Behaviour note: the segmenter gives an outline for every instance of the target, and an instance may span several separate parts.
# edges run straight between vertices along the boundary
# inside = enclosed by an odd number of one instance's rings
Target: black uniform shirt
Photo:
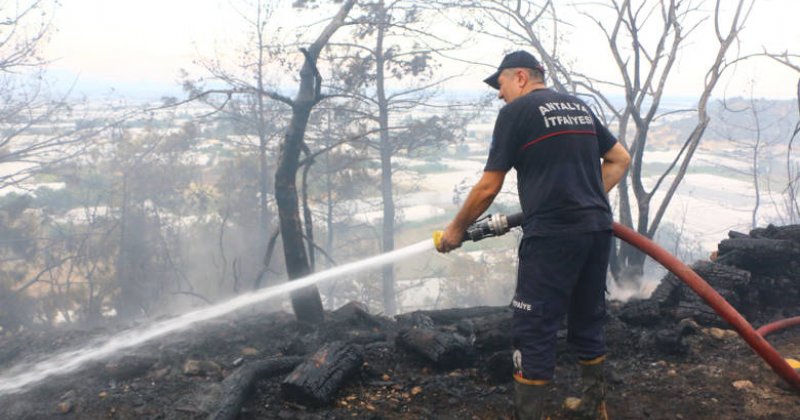
[[[523,224],[524,237],[537,236],[554,236],[564,233],[580,233],[611,229],[612,219],[609,202],[603,186],[601,170],[601,157],[618,141],[580,99],[548,89],[539,89],[522,96],[501,109],[495,124],[491,148],[484,171],[507,171],[514,167],[517,171],[519,197],[525,217]]]

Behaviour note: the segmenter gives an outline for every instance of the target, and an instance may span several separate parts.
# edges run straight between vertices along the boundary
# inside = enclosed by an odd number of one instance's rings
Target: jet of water
[[[98,339],[78,349],[63,352],[51,357],[35,362],[18,365],[0,374],[0,396],[20,392],[52,376],[73,372],[89,362],[103,359],[122,350],[139,345],[169,333],[177,331],[197,323],[222,316],[256,303],[296,290],[328,280],[401,260],[433,248],[432,240],[426,240],[400,249],[312,274],[303,278],[238,296],[224,302],[190,312],[174,318],[124,331],[109,338]]]

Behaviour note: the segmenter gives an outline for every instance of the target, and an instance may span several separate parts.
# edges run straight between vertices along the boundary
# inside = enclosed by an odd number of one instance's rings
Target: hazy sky
[[[78,77],[80,88],[97,87],[127,91],[136,86],[152,90],[176,86],[179,68],[192,69],[193,60],[214,55],[216,51],[232,51],[244,31],[242,19],[227,0],[66,0],[56,11],[54,25],[56,30],[46,50],[49,57],[55,60],[50,68],[63,79]],[[800,0],[759,0],[743,35],[742,49],[751,51],[764,45],[772,51],[782,51],[789,48],[800,50]],[[758,96],[779,97],[793,97],[799,75],[763,60],[738,66],[734,79],[725,80],[718,91],[734,95],[749,92],[750,81],[757,79],[754,89]],[[568,37],[570,45],[563,51],[573,57],[577,70],[613,74],[612,60],[598,39],[596,28],[582,29],[574,28]],[[671,77],[673,95],[691,95],[702,80],[705,72],[700,65],[714,46],[701,40],[714,40],[710,37],[696,37],[678,64],[678,73]],[[460,54],[467,58],[496,63],[501,59],[502,50],[493,45],[479,45]],[[476,69],[449,85],[454,88],[483,89],[480,80],[487,74],[487,69]],[[276,10],[276,21],[287,27],[289,32],[298,19],[288,2],[274,1],[283,5]],[[319,20],[328,14],[327,10],[318,14]]]

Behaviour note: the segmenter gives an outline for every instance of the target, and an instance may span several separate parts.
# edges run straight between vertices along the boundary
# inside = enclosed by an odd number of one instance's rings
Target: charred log
[[[789,240],[796,243],[800,243],[800,225],[776,226],[770,224],[765,228],[756,228],[750,232],[750,236],[754,238],[764,238],[785,240]]]
[[[696,272],[739,312],[747,316],[756,303],[750,289],[751,277],[750,272],[733,267],[706,261],[699,261],[692,265],[692,269]],[[702,325],[726,328],[728,324],[696,294],[687,286],[681,283],[676,289],[677,295],[677,301],[674,306],[667,308],[664,312],[669,313],[674,320],[690,318]]]
[[[399,347],[405,348],[425,358],[438,368],[445,369],[467,366],[473,361],[472,347],[465,337],[457,333],[439,331],[431,329],[414,328],[399,332],[396,340]]]
[[[687,286],[681,282],[672,274],[667,274],[654,292],[650,299],[633,301],[626,304],[622,309],[619,316],[625,322],[633,325],[650,326],[678,321],[686,318],[690,318],[704,325],[725,327],[727,324],[700,298]],[[707,261],[699,261],[692,265],[692,269],[728,301],[734,308],[747,315],[757,303],[757,294],[751,286],[751,276],[749,272],[734,267]]]
[[[310,358],[295,368],[281,384],[282,393],[288,399],[304,405],[321,406],[330,403],[333,399],[336,392],[346,381],[356,373],[363,363],[363,351],[358,347],[351,344],[340,342],[333,342],[325,345],[321,348]]]
[[[510,346],[511,316],[512,312],[508,306],[491,307],[485,306],[469,308],[454,308],[441,310],[417,311],[397,316],[398,325],[403,329],[395,341],[400,345],[423,357],[438,367],[445,369],[467,365],[472,362],[474,351],[490,353],[506,349]],[[439,331],[434,328],[435,325],[442,326],[453,331]]]
[[[699,297],[694,295],[680,301],[676,307],[669,310],[671,317],[675,320],[687,319],[692,319],[701,325],[723,328],[731,327],[710,307]],[[717,289],[717,291],[724,299],[742,313],[742,308],[738,297],[734,292],[723,289]]]
[[[348,331],[342,334],[341,338],[348,342],[353,344],[364,345],[373,343],[378,342],[382,342],[387,340],[387,334],[382,332],[368,332],[356,330],[352,331]]]
[[[397,316],[398,324],[401,328],[406,329],[418,328],[429,329],[433,329],[435,324],[435,323],[431,317],[423,313],[423,311],[416,311],[411,313]]]
[[[301,356],[305,356],[311,353],[320,347],[324,340],[321,339],[319,333],[315,330],[312,331],[303,333],[304,332],[296,333],[295,335],[291,340],[282,350],[284,354]]]
[[[706,261],[699,261],[692,265],[693,269],[704,279],[738,311],[747,317],[757,305],[757,289],[752,287],[752,277],[750,272],[733,267]],[[723,327],[728,326],[705,302],[685,285],[681,284],[679,289],[681,302],[677,307],[682,308],[703,308],[694,317],[679,309],[676,314],[676,319],[691,317],[701,324]]]
[[[384,341],[391,340],[389,332],[396,330],[396,322],[384,316],[369,314],[367,307],[363,303],[355,302],[350,302],[330,313],[330,320],[320,330],[325,342],[332,341],[345,341],[354,344],[364,345]]]
[[[474,333],[474,342],[473,346],[482,353],[493,352],[510,348],[511,344],[511,329],[512,321],[511,310],[493,314],[484,318],[477,318],[472,320],[472,324]]]
[[[675,276],[670,274],[664,277],[649,299],[641,300],[633,300],[625,304],[621,310],[619,316],[621,320],[629,324],[643,326],[652,326],[664,321],[664,315],[662,312],[662,307],[671,307],[676,305],[680,300],[680,288],[682,284]]]
[[[394,326],[395,322],[388,318],[382,316],[370,314],[367,308],[363,303],[357,302],[349,302],[331,313],[331,320],[340,324],[347,324],[354,327],[358,327],[374,329],[379,328],[390,328]]]
[[[209,416],[209,420],[235,420],[239,415],[242,406],[255,383],[260,380],[289,372],[304,360],[300,357],[282,357],[274,359],[269,359],[246,365],[227,377],[222,384],[222,395],[216,411]]]
[[[433,320],[435,324],[439,325],[446,324],[454,324],[463,319],[470,318],[479,318],[498,314],[499,313],[511,313],[509,306],[479,306],[481,307],[461,308],[455,308],[439,310],[417,311],[411,313],[399,315],[395,319],[402,325],[408,317],[412,317],[416,314],[421,314],[426,316]]]
[[[753,321],[764,321],[777,317],[794,315],[797,300],[800,299],[800,270],[800,225],[783,226],[779,227],[771,225],[765,228],[753,229],[749,235],[728,235],[732,238],[719,243],[718,262],[747,270],[752,274],[752,280],[747,287],[733,287],[741,299],[744,314]],[[784,315],[784,308],[792,308]]]
[[[764,259],[768,261],[797,254],[799,250],[794,241],[785,239],[756,238],[742,237],[724,239],[719,245],[720,256],[732,251],[742,251],[755,254],[754,256]]]
[[[644,300],[633,300],[627,303],[620,311],[619,318],[623,321],[628,324],[640,326],[651,326],[656,325],[663,320],[663,316],[659,304],[651,299]]]
[[[777,310],[780,314],[780,308],[792,308],[781,316],[795,316],[797,309],[797,304],[800,300],[800,280],[782,276],[776,278],[764,276],[759,278],[757,295],[759,306],[773,310]],[[770,319],[778,315],[772,315],[766,314],[765,319]]]
[[[749,238],[749,234],[748,236],[747,234],[735,231],[729,231],[728,236],[730,239],[745,238]]]
[[[745,269],[755,274],[772,274],[780,272],[785,272],[788,267],[796,268],[797,261],[800,261],[800,242],[795,242],[791,240],[758,238],[735,238],[723,240],[719,245],[717,262]]]
[[[751,274],[750,272],[725,265],[706,261],[698,261],[692,265],[692,269],[696,272],[710,284],[715,288],[720,288],[735,291],[742,291],[748,288],[751,282]]]

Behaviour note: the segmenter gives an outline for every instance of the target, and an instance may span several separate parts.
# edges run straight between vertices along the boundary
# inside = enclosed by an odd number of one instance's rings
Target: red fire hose
[[[780,376],[800,393],[800,376],[786,361],[763,337],[771,332],[793,325],[800,325],[800,317],[793,318],[766,325],[757,332],[730,304],[694,271],[668,252],[644,236],[629,228],[618,223],[613,223],[614,234],[621,239],[635,246],[660,263],[679,278],[704,300],[710,307],[734,328],[737,332],[770,366]]]
[[[781,320],[762,326],[756,330],[761,336],[766,336],[772,333],[789,327],[794,326],[800,325],[800,316]]]

